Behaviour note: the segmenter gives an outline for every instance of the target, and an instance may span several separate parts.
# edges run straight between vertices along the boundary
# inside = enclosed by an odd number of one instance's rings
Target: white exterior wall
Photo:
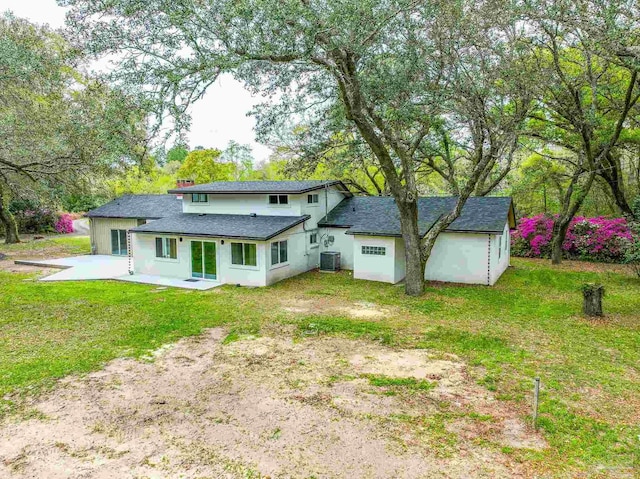
[[[490,279],[490,285],[494,285],[510,264],[510,232],[508,223],[506,223],[505,228],[502,235],[492,235],[492,244],[490,258],[491,270]]]
[[[191,277],[191,241],[215,241],[217,257],[217,282],[225,284],[240,284],[244,286],[266,286],[266,246],[264,242],[234,240],[215,238],[178,236],[174,235],[161,235],[137,233],[132,235],[134,266],[134,273],[187,279]],[[231,265],[231,242],[238,242],[253,243],[257,245],[257,267],[236,265]],[[168,237],[177,239],[177,259],[155,258],[155,237]]]
[[[307,229],[317,228],[318,221],[326,215],[326,203],[330,212],[344,198],[344,194],[334,187],[326,189],[322,188],[302,194],[288,194],[288,205],[272,205],[268,202],[270,194],[208,194],[208,203],[192,203],[192,195],[188,194],[183,195],[183,212],[188,213],[233,214],[247,215],[252,213],[269,216],[294,216],[311,215],[311,219],[307,221]],[[308,204],[308,194],[318,194],[319,203]]]
[[[134,273],[187,279],[191,277],[191,241],[215,241],[217,256],[217,282],[224,284],[239,284],[245,286],[265,286],[316,268],[319,262],[318,247],[309,244],[309,233],[302,224],[266,242],[202,237],[191,237],[175,235],[162,235],[139,233],[132,235],[134,266]],[[257,245],[257,266],[232,265],[231,260],[231,242],[253,243]],[[155,258],[155,237],[168,237],[177,239],[177,259]],[[288,240],[288,263],[271,266],[271,242]]]
[[[405,244],[403,238],[395,238],[395,249],[394,247],[395,256],[394,283],[400,282],[405,278],[406,274],[406,263]]]
[[[268,194],[208,194],[208,202],[204,203],[192,203],[192,194],[185,194],[183,197],[183,213],[234,214],[247,215],[253,213],[258,215],[279,216],[301,216],[301,195],[289,195],[288,205],[270,205],[268,202]]]
[[[396,277],[395,260],[396,238],[390,237],[362,236],[358,235],[353,237],[353,251],[354,265],[353,274],[354,278],[393,283],[397,283]],[[362,254],[362,246],[377,246],[386,248],[385,255],[374,255]]]
[[[305,231],[304,225],[300,224],[292,229],[273,238],[266,243],[266,284],[269,285],[290,277],[303,273],[317,267],[319,260],[318,251],[319,247],[312,247],[309,243],[309,231]],[[288,240],[288,261],[283,264],[271,265],[271,243],[283,240]]]
[[[489,242],[492,235],[463,233],[444,232],[439,235],[429,258],[425,271],[425,279],[429,280],[488,285],[489,266],[488,262]]]
[[[329,212],[335,208],[345,197],[343,193],[334,187],[331,187],[327,189],[321,189],[310,192],[301,196],[301,215],[310,215],[311,217],[307,222],[307,229],[312,229],[316,228],[319,221],[326,216],[328,210]],[[308,204],[307,194],[318,194],[319,203],[314,204]]]
[[[320,228],[320,251],[335,251],[340,252],[341,269],[350,270],[354,270],[354,236],[345,234],[348,228]],[[333,236],[334,240],[332,244],[328,241],[328,236]]]

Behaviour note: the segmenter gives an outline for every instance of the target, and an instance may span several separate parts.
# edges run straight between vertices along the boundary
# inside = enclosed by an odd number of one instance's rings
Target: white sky
[[[255,123],[254,118],[245,116],[253,106],[260,103],[260,99],[252,96],[242,85],[229,76],[223,76],[218,82],[210,87],[206,95],[191,108],[192,124],[189,136],[189,144],[192,148],[196,146],[211,147],[223,149],[231,139],[243,144],[249,144],[252,148],[254,158],[258,161],[268,158],[271,153],[269,148],[255,141],[254,127]],[[57,5],[55,0],[0,0],[0,13],[10,9],[17,17],[26,18],[35,23],[46,23],[55,28],[63,27],[66,9]]]

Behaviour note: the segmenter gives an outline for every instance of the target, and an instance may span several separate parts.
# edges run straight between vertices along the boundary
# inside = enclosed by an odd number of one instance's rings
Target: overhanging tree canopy
[[[385,0],[363,0],[355,2],[295,0],[138,1],[60,0],[61,5],[71,6],[70,23],[84,47],[99,55],[117,54],[122,61],[112,80],[154,102],[159,119],[166,112],[175,114],[178,126],[183,126],[189,104],[198,99],[222,72],[230,72],[250,88],[266,94],[280,93],[276,107],[259,111],[262,124],[269,124],[276,115],[305,114],[329,126],[327,133],[343,130],[349,124],[371,151],[398,206],[407,254],[406,291],[416,295],[423,291],[424,267],[437,236],[458,216],[467,198],[477,190],[485,195],[507,170],[528,105],[528,96],[523,86],[524,64],[515,67],[521,53],[518,40],[523,30],[509,13],[509,2]],[[451,214],[443,215],[424,239],[418,233],[416,171],[424,166],[443,176],[460,199]],[[446,124],[456,128],[456,135],[436,136],[464,145],[466,153],[454,157],[436,153],[430,145],[435,127]],[[321,121],[329,115],[334,114],[332,123]]]

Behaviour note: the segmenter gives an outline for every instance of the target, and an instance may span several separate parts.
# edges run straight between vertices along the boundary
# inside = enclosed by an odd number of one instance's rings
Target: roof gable
[[[348,234],[362,235],[401,236],[399,213],[393,197],[353,197],[342,201],[336,208],[329,213],[328,217],[320,221],[319,225],[349,228]],[[505,223],[509,221],[510,226],[514,226],[512,201],[510,197],[471,197],[466,202],[461,214],[446,230],[450,232],[491,233],[501,233],[504,229]],[[418,201],[418,224],[421,235],[425,235],[439,218],[453,209],[457,201],[457,197],[421,197]]]

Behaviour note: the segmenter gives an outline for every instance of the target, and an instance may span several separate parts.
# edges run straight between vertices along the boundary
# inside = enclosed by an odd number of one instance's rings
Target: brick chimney
[[[193,186],[195,185],[195,181],[191,179],[177,179],[176,182],[176,188],[180,188]],[[177,194],[176,197],[177,199],[181,200],[183,199],[183,195],[181,194]]]
[[[193,186],[195,185],[195,181],[191,179],[177,179],[176,182],[176,188],[180,188]]]

